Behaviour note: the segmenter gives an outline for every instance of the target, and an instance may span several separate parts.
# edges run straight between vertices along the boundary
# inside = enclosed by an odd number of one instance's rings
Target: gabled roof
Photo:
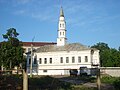
[[[51,45],[39,46],[41,47],[36,50],[37,53],[42,52],[50,52],[63,51],[77,51],[86,50],[90,50],[92,49],[88,47],[78,43],[71,43],[73,44],[68,44],[63,46]]]
[[[51,42],[22,42],[23,44],[23,46],[31,46],[32,43],[33,45],[33,46],[37,47],[47,45],[55,45],[57,43]]]

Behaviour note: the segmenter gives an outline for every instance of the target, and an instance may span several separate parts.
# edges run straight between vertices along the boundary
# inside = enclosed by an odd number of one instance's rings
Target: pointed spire
[[[64,14],[62,6],[61,7],[60,12],[60,16],[64,17]]]

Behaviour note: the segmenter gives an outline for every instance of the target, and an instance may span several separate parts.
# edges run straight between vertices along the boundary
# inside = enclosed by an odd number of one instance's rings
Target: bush
[[[109,76],[105,76],[101,78],[101,82],[104,83],[113,84],[113,82],[118,78],[110,76]]]
[[[120,90],[120,76],[117,80],[116,78],[116,82],[115,80],[113,83],[115,90]]]
[[[72,90],[97,90],[97,88],[95,87],[88,87],[81,85],[77,86],[74,86]]]

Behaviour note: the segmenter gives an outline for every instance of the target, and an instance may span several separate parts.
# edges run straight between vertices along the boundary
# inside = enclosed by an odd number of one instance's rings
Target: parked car
[[[97,73],[97,68],[90,68],[84,67],[80,67],[80,76],[95,76]]]
[[[70,71],[70,76],[77,76],[78,72],[78,70],[76,69],[70,69],[69,73]]]
[[[86,67],[80,67],[80,76],[87,76],[88,74],[88,68]]]

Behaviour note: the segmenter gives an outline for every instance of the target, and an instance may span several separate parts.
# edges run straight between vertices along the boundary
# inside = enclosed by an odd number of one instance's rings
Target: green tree
[[[120,66],[120,51],[117,50],[112,48],[109,48],[108,44],[101,42],[103,43],[100,42],[95,45],[91,46],[93,48],[98,48],[96,49],[100,50],[100,60],[101,66],[106,67],[116,67]]]
[[[4,67],[9,68],[13,68],[15,66],[19,66],[21,62],[22,64],[23,60],[23,51],[24,51],[22,47],[22,45],[18,38],[17,37],[19,34],[15,31],[17,30],[13,28],[9,28],[11,29],[8,29],[6,34],[3,34],[3,38],[7,40],[1,43],[1,53],[2,51],[1,57],[1,61]]]

